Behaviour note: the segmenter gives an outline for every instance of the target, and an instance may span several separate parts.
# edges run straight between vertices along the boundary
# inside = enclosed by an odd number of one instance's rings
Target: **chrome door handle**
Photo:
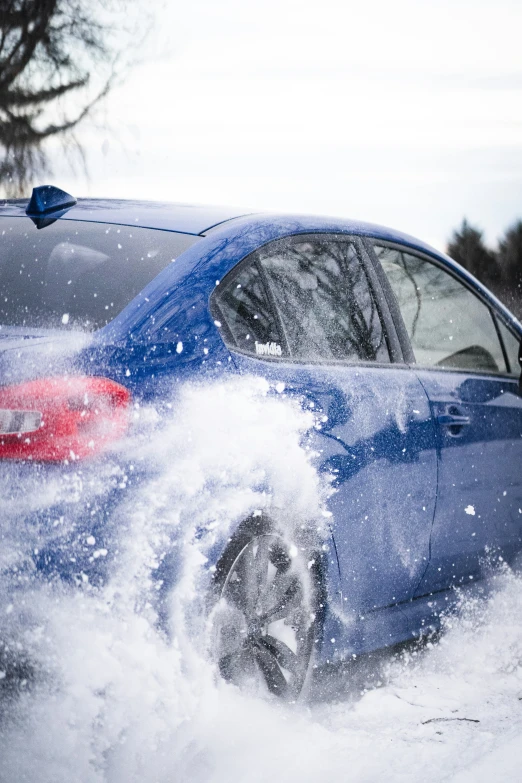
[[[468,416],[448,413],[437,416],[436,420],[439,425],[444,426],[465,426],[470,424],[470,417]]]

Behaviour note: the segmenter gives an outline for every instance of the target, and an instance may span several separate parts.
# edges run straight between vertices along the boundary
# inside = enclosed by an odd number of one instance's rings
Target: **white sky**
[[[511,0],[409,0],[353,2],[349,0],[190,0],[186,3],[149,0],[158,24],[143,54],[146,62],[132,70],[125,84],[112,92],[102,118],[107,127],[91,124],[79,133],[87,151],[90,179],[55,165],[54,181],[77,195],[139,197],[346,216],[384,223],[414,234],[440,247],[464,215],[484,228],[491,243],[522,211],[522,2]]]

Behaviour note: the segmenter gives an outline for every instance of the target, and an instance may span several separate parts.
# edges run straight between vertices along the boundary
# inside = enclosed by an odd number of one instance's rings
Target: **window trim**
[[[411,343],[400,309],[398,302],[387,276],[373,248],[373,243],[372,238],[364,236],[362,239],[365,249],[374,269],[387,304],[391,319],[392,319],[404,362],[408,365],[412,365],[417,364]],[[393,247],[393,243],[387,243],[387,246]]]
[[[511,363],[508,356],[507,349],[503,340],[498,320],[495,313],[491,309],[491,314],[493,321],[495,329],[501,348],[508,375],[511,375]]]
[[[396,242],[384,240],[377,237],[367,236],[364,241],[368,249],[369,256],[380,271],[379,278],[384,290],[393,301],[392,312],[397,319],[396,328],[401,340],[407,340],[412,359],[411,365],[423,370],[452,373],[462,373],[478,375],[483,375],[494,378],[502,378],[513,381],[518,382],[517,377],[509,373],[510,364],[504,342],[497,324],[497,317],[516,337],[521,338],[513,330],[500,313],[481,291],[472,287],[468,281],[436,257],[415,248]],[[485,370],[462,369],[420,364],[416,359],[400,308],[398,301],[380,261],[373,248],[374,244],[407,253],[418,257],[438,267],[458,281],[465,288],[478,298],[489,311],[506,365],[507,372],[493,372]]]
[[[236,263],[220,281],[220,285],[211,292],[209,300],[209,309],[213,318],[221,323],[222,337],[228,350],[262,362],[293,364],[303,366],[363,366],[381,368],[406,366],[402,344],[397,334],[396,324],[392,314],[373,261],[361,236],[357,234],[338,232],[308,231],[276,238],[260,246]],[[359,260],[363,269],[370,293],[374,300],[389,355],[389,361],[385,363],[367,360],[333,359],[303,359],[290,356],[290,351],[282,317],[273,295],[272,289],[258,254],[276,243],[290,240],[297,241],[306,241],[307,237],[311,240],[318,238],[350,242],[354,245]],[[267,355],[259,356],[238,346],[222,313],[219,303],[219,288],[242,272],[245,266],[253,263],[258,266],[261,278],[274,313],[282,344],[289,355],[280,357]]]
[[[511,369],[511,363],[499,325],[502,324],[506,330],[512,334],[521,346],[522,342],[522,336],[513,327],[503,315],[502,312],[495,309],[492,312],[495,323],[504,354],[505,354],[506,366],[510,369],[509,377],[516,380],[522,378],[522,369],[518,364],[514,369],[518,372],[521,371],[519,374],[512,374]]]
[[[382,282],[373,262],[372,258],[368,251],[363,238],[359,236],[360,244],[360,252],[361,260],[367,276],[369,287],[375,298],[377,308],[381,321],[388,346],[388,350],[390,358],[390,364],[405,363],[405,356],[400,336],[397,331],[396,326]]]

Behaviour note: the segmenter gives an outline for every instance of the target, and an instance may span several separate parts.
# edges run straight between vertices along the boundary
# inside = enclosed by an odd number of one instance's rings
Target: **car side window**
[[[259,259],[265,273],[281,319],[290,355],[301,361],[367,361],[390,362],[385,334],[375,299],[355,243],[346,238],[323,235],[305,236],[276,241],[259,252]]]
[[[244,351],[258,355],[277,356],[281,357],[287,354],[272,305],[256,260],[227,276],[216,291],[216,303],[219,311],[216,315],[224,320],[229,335],[224,334],[225,341]]]
[[[374,248],[397,299],[416,359],[420,365],[475,372],[504,373],[508,371],[493,316],[489,307],[455,277],[446,270],[422,257],[403,250],[374,244]]]

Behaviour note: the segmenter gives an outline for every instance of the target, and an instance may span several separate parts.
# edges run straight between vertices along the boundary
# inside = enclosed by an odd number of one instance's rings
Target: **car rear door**
[[[318,467],[331,475],[335,491],[329,503],[333,516],[332,528],[339,561],[344,603],[347,613],[360,614],[410,600],[426,568],[436,492],[436,460],[435,435],[427,396],[415,373],[405,365],[387,305],[362,243],[358,238],[327,234],[317,234],[277,240],[247,258],[222,280],[212,299],[213,312],[240,372],[263,375],[318,415],[310,446],[317,454]]]
[[[501,558],[510,560],[522,547],[522,401],[518,391],[519,368],[517,358],[518,343],[515,332],[457,274],[433,259],[403,247],[379,243],[374,247],[397,299],[417,362],[417,374],[429,397],[437,430],[439,471],[437,504],[431,541],[431,557],[427,571],[417,590],[418,596],[475,580],[487,573],[489,565]]]

